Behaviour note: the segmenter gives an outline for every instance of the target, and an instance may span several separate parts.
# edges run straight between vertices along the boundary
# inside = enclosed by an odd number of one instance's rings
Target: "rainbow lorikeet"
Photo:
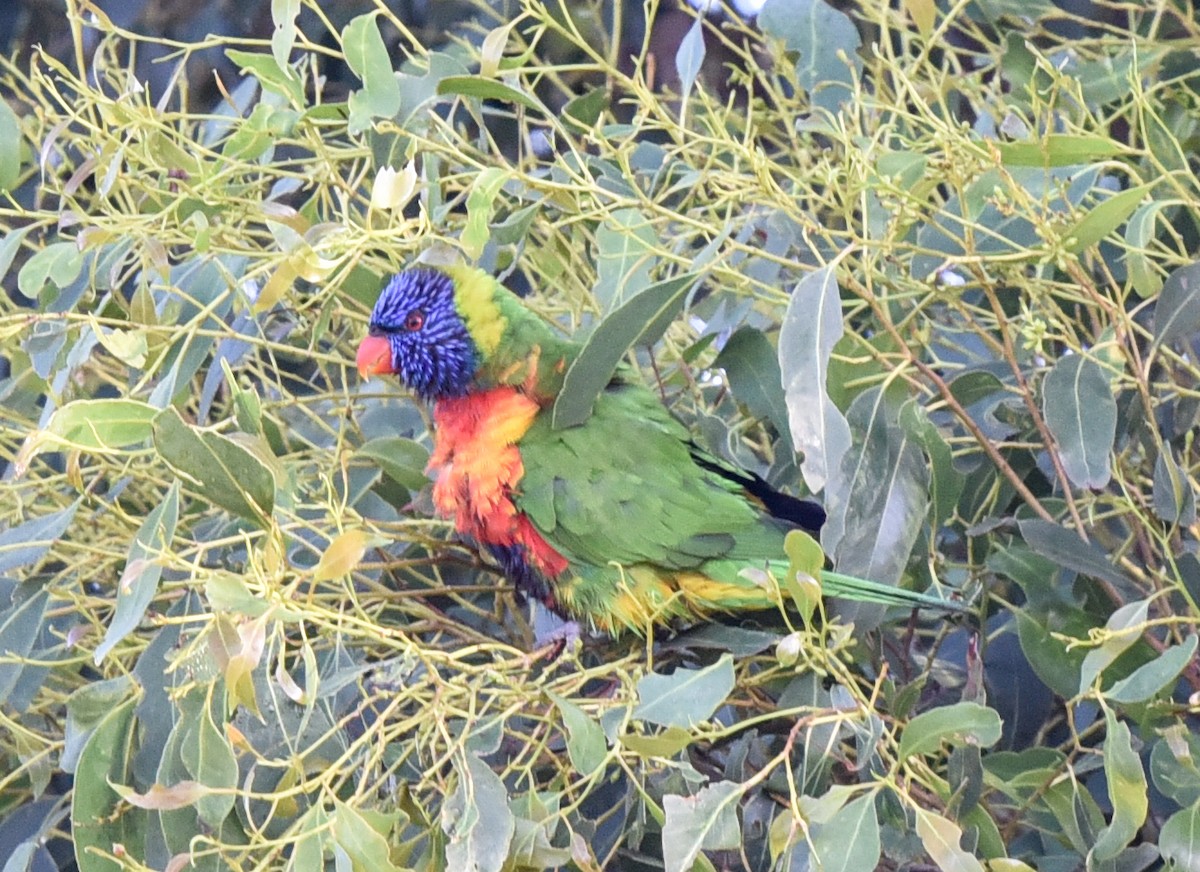
[[[614,635],[626,630],[645,634],[654,624],[779,605],[778,587],[762,583],[766,571],[785,572],[784,538],[791,525],[772,515],[767,506],[814,531],[825,517],[818,505],[771,491],[762,479],[734,469],[696,446],[685,428],[632,373],[620,369],[597,398],[591,415],[582,425],[552,430],[550,410],[581,344],[562,337],[487,273],[461,267],[413,267],[394,276],[382,291],[356,356],[360,375],[396,374],[422,399],[433,403],[434,445],[429,464],[436,510],[453,520],[458,531],[486,548],[517,587],[559,613]],[[876,583],[823,572],[824,594],[886,604],[956,609],[957,604]]]

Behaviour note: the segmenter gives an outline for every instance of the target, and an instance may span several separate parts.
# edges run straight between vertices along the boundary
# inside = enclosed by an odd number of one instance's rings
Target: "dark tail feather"
[[[768,513],[774,517],[800,528],[815,536],[826,521],[826,514],[822,506],[815,501],[792,496],[777,490],[759,475],[733,467],[718,460],[693,447],[691,456],[699,466],[741,486],[745,491],[759,501]]]

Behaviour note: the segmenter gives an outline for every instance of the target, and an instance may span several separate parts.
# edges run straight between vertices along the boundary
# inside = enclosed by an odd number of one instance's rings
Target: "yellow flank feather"
[[[609,566],[615,576],[609,595],[593,599],[585,595],[582,589],[589,586],[576,576],[560,578],[555,591],[559,602],[569,613],[585,614],[594,629],[616,635],[629,631],[643,637],[656,626],[665,625],[676,619],[701,619],[713,613],[778,606],[778,597],[769,591],[721,581],[697,571],[670,570],[645,564],[622,566],[614,563]]]
[[[455,284],[455,306],[464,321],[474,343],[484,356],[491,356],[501,343],[507,323],[494,299],[494,279],[486,273],[473,267],[458,265],[443,268]]]
[[[699,572],[682,571],[675,574],[675,582],[690,611],[702,614],[715,611],[731,611],[746,608],[763,608],[777,603],[777,599],[769,591],[742,584],[733,584],[717,580]]]

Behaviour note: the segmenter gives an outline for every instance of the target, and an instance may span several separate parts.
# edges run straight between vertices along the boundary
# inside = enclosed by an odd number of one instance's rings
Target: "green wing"
[[[616,382],[601,393],[587,422],[575,427],[552,431],[547,415],[540,416],[519,443],[525,471],[515,501],[538,531],[571,561],[593,565],[649,563],[667,569],[695,569],[714,558],[730,556],[764,560],[782,557],[783,529],[762,516],[734,484],[698,466],[689,452],[689,434],[644,386]]]

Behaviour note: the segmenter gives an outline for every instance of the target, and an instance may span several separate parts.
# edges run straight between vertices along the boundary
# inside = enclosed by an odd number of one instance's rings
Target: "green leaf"
[[[682,308],[688,289],[698,280],[695,274],[685,274],[652,285],[614,310],[595,328],[566,374],[561,392],[554,404],[552,414],[552,429],[562,429],[583,423],[589,417],[596,398],[609,383],[623,355],[634,343],[653,344]]]
[[[1055,523],[1038,518],[1019,520],[1018,525],[1022,538],[1034,552],[1048,558],[1059,566],[1122,586],[1128,584],[1128,580],[1112,565],[1105,550],[1093,542],[1085,542],[1075,532]]]
[[[909,400],[901,407],[899,421],[906,433],[916,440],[929,459],[931,501],[933,509],[932,526],[936,531],[952,517],[965,485],[965,476],[955,468],[951,449],[939,430],[930,420],[925,410],[914,400]]]
[[[252,453],[231,439],[216,433],[201,431],[185,423],[173,406],[161,412],[153,419],[153,435],[155,447],[162,458],[177,474],[192,482],[195,489],[208,500],[238,516],[265,527],[274,508],[275,480],[270,470]]]
[[[675,55],[676,70],[680,81],[681,99],[686,103],[705,58],[706,50],[704,36],[704,14],[697,14],[693,23],[681,41]]]
[[[1070,355],[1059,359],[1043,383],[1043,412],[1046,424],[1054,438],[1066,472],[1072,483],[1081,488],[1103,489],[1111,478],[1110,455],[1114,443],[1117,419],[1117,406],[1104,370],[1095,361],[1081,355]]]
[[[896,403],[882,390],[874,386],[855,398],[846,417],[855,437],[826,485],[827,522],[821,533],[822,546],[832,558],[837,572],[894,587],[899,584],[927,516],[929,495],[929,467],[917,443],[898,426]],[[839,604],[839,613],[847,620],[854,620],[861,630],[883,613],[880,608],[860,605],[846,606]]]
[[[81,271],[84,263],[84,255],[74,242],[56,242],[46,246],[32,255],[21,268],[18,274],[17,285],[22,294],[32,299],[36,299],[48,282],[62,289],[76,279]]]
[[[1112,860],[1131,842],[1146,819],[1148,800],[1146,777],[1139,756],[1132,746],[1132,738],[1128,725],[1118,720],[1113,712],[1105,710],[1107,733],[1103,755],[1109,798],[1113,811],[1109,824],[1102,829],[1088,858],[1090,867],[1095,861]]]
[[[544,114],[549,114],[537,99],[529,94],[495,79],[469,75],[465,76],[449,76],[441,79],[437,85],[437,95],[457,95],[475,98],[495,100],[520,105]]]
[[[810,620],[821,596],[820,581],[825,560],[825,554],[820,545],[814,538],[803,530],[793,529],[785,535],[784,550],[789,562],[786,575],[781,585],[790,596],[797,610],[806,623]]]
[[[498,776],[477,756],[469,753],[455,760],[455,770],[458,776],[457,786],[444,802],[441,814],[441,828],[448,838],[445,852],[446,868],[487,872],[500,872],[504,867],[515,830],[515,821],[508,805],[507,791]]]
[[[370,128],[372,118],[395,118],[400,111],[402,102],[400,85],[392,68],[391,61],[376,20],[377,13],[371,12],[352,18],[342,31],[342,42],[347,64],[363,83],[363,89],[351,93],[348,100],[349,117],[348,130],[352,135]]]
[[[1169,647],[1153,660],[1139,667],[1126,678],[1116,682],[1104,694],[1105,698],[1121,704],[1133,704],[1147,701],[1156,694],[1169,688],[1196,654],[1198,638],[1193,634],[1182,644]]]
[[[1133,213],[1151,186],[1145,185],[1122,191],[1105,199],[1077,221],[1073,228],[1063,233],[1063,239],[1073,240],[1067,245],[1067,252],[1078,253],[1097,244],[1114,231]]]
[[[620,736],[619,740],[621,744],[636,754],[645,758],[671,758],[693,742],[694,738],[688,730],[678,726],[672,726],[660,733],[653,735],[625,734]]]
[[[152,509],[135,535],[128,553],[124,570],[118,582],[117,599],[114,614],[103,639],[94,652],[94,662],[99,665],[116,644],[137,628],[156,592],[164,567],[164,557],[173,539],[178,518],[179,500],[179,483],[175,480],[169,489],[166,498]]]
[[[478,174],[467,197],[467,220],[461,235],[461,242],[465,253],[473,260],[477,260],[481,255],[490,237],[490,221],[497,197],[511,174],[508,170],[498,167],[490,167]]]
[[[819,868],[825,872],[855,872],[877,868],[881,855],[880,828],[876,811],[874,794],[866,794],[846,804],[827,821],[813,826],[812,846],[814,855],[819,862]]]
[[[994,143],[1004,165],[1012,167],[1061,167],[1092,163],[1120,155],[1125,151],[1125,147],[1115,139],[1107,136],[1066,134],[1049,134],[1035,141]]]
[[[135,848],[141,844],[148,814],[125,803],[110,783],[125,784],[135,735],[133,711],[136,701],[131,699],[109,710],[90,736],[75,768],[75,786],[72,794],[71,815],[71,830],[76,859],[80,872],[118,872],[123,866],[100,855],[110,853],[117,843]]]
[[[287,68],[292,50],[296,41],[297,31],[295,20],[300,12],[301,0],[272,0],[271,10],[274,27],[271,39],[272,55],[277,65],[282,69]]]
[[[12,264],[26,236],[36,228],[31,224],[5,233],[0,244],[0,282],[6,279]]]
[[[1064,642],[1048,629],[1046,616],[1034,616],[1022,609],[1017,609],[1016,616],[1019,642],[1026,659],[1037,676],[1056,693],[1065,698],[1073,696],[1078,690],[1081,663],[1085,655],[1077,648],[1067,652]]]
[[[590,130],[610,104],[610,97],[605,87],[596,87],[572,98],[563,108],[561,117],[568,127],[572,128],[579,132]]]
[[[1200,801],[1170,816],[1159,832],[1158,847],[1162,857],[1168,864],[1168,869],[1191,870],[1200,868]]]
[[[6,100],[0,100],[0,192],[7,192],[15,187],[20,177],[22,134],[20,121]]]
[[[92,400],[76,400],[56,410],[46,426],[46,431],[75,448],[98,452],[110,452],[141,443],[150,438],[152,418],[161,411],[139,400],[115,398]]]
[[[904,729],[898,752],[899,758],[903,760],[911,756],[936,752],[945,741],[953,746],[969,744],[988,748],[1000,739],[1002,726],[1000,716],[995,710],[977,703],[964,701],[930,710],[914,717]]]
[[[351,860],[355,872],[365,872],[399,870],[391,861],[389,843],[386,837],[391,827],[383,833],[373,827],[366,817],[353,807],[339,800],[335,800],[332,827],[335,842]],[[464,866],[458,868],[469,869],[477,867]]]
[[[356,451],[354,456],[370,460],[397,483],[410,490],[417,491],[429,482],[424,470],[428,462],[429,452],[425,446],[413,440],[401,437],[378,437],[365,443]]]
[[[996,394],[1005,392],[1004,384],[992,373],[985,370],[970,370],[955,378],[949,384],[951,395],[963,406],[969,406],[988,398]]]
[[[1154,346],[1193,336],[1200,328],[1200,262],[1179,267],[1168,276],[1156,303],[1154,319]]]
[[[0,533],[0,574],[11,570],[34,562],[39,559],[63,536],[80,504],[82,497],[60,511],[34,518]]]
[[[1153,745],[1150,756],[1150,773],[1156,788],[1180,806],[1186,806],[1200,802],[1200,737],[1189,731],[1184,724],[1177,724],[1161,730],[1163,737]]]
[[[596,229],[596,260],[597,280],[592,294],[605,314],[645,290],[651,283],[651,271],[658,264],[654,252],[659,242],[653,226],[638,209],[626,208],[607,213]]]
[[[829,477],[836,472],[851,443],[850,427],[846,419],[833,403],[827,391],[827,374],[830,356],[843,331],[841,301],[833,264],[807,274],[794,288],[781,327],[778,353],[790,429],[795,450],[803,455],[801,469],[806,485],[813,494],[822,491]]]
[[[30,655],[42,629],[50,592],[45,588],[40,588],[15,601],[12,607],[0,615],[0,703],[6,703],[26,665],[22,660]],[[27,589],[19,588],[20,592],[25,593]]]
[[[280,65],[271,55],[234,49],[226,49],[225,54],[234,65],[254,76],[265,90],[281,95],[294,107],[300,108],[305,105],[303,89],[299,78],[288,69]]]
[[[572,764],[579,775],[588,776],[602,765],[607,753],[606,739],[602,727],[581,709],[568,700],[547,689],[546,694],[560,711],[567,734],[567,750]]]
[[[233,749],[226,737],[213,720],[213,704],[206,698],[200,707],[197,720],[183,734],[178,750],[189,775],[199,783],[210,789],[196,800],[195,806],[201,821],[216,829],[234,808],[239,769]],[[217,705],[223,711],[224,705]]]
[[[918,807],[915,811],[916,821],[916,831],[926,851],[942,872],[985,872],[984,866],[970,853],[961,848],[962,829],[955,823],[931,811]]]
[[[1083,694],[1090,690],[1097,677],[1136,641],[1145,630],[1149,600],[1140,600],[1123,605],[1110,615],[1105,626],[1106,634],[1103,642],[1085,656],[1081,670],[1080,681],[1077,692]]]
[[[667,795],[663,797],[663,807],[666,818],[662,834],[663,859],[665,872],[690,872],[701,850],[726,850],[736,848],[741,844],[741,834],[736,811],[745,788],[731,781],[720,781],[706,786],[693,796]]]
[[[77,688],[67,700],[67,720],[64,737],[64,746],[60,761],[60,769],[74,774],[92,733],[104,718],[129,698],[131,689],[136,685],[128,674],[116,678],[96,681]]]
[[[632,717],[662,726],[690,727],[708,720],[733,690],[735,680],[732,657],[727,654],[710,666],[699,669],[678,668],[669,676],[650,674],[639,680],[637,687],[639,702]]]
[[[764,333],[755,328],[746,326],[738,329],[729,338],[713,363],[713,367],[724,369],[734,396],[747,407],[751,415],[770,422],[789,445],[792,441],[778,353]]]
[[[841,103],[851,98],[854,77],[850,69],[862,70],[862,63],[857,54],[861,44],[859,33],[849,16],[833,8],[822,0],[767,0],[759,14],[758,25],[768,34],[782,39],[788,50],[800,54],[796,66],[796,75],[800,84],[808,93],[813,104],[836,114]]]
[[[1125,229],[1126,254],[1125,262],[1130,282],[1138,295],[1145,299],[1157,296],[1163,287],[1163,280],[1155,268],[1155,262],[1149,254],[1149,246],[1155,237],[1157,217],[1166,204],[1161,201],[1154,201],[1140,207],[1134,212]]]
[[[1172,447],[1165,443],[1161,448],[1154,467],[1152,494],[1154,511],[1163,522],[1189,528],[1196,520],[1196,503],[1195,492],[1190,479],[1179,467],[1175,459]]]

